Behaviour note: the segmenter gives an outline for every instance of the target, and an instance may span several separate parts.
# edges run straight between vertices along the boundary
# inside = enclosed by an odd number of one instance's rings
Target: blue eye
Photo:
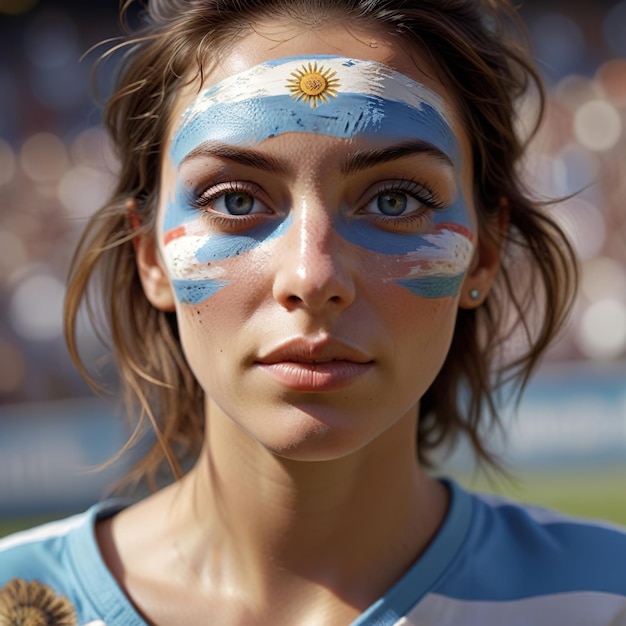
[[[378,219],[396,221],[400,219],[415,218],[446,207],[427,186],[416,181],[404,180],[397,180],[380,184],[373,190],[369,200],[359,212],[372,215]]]
[[[380,192],[369,201],[364,207],[363,212],[392,218],[419,213],[424,211],[427,207],[427,203],[416,198],[410,194],[402,191],[390,190]]]
[[[226,212],[232,215],[246,215],[251,213],[255,207],[255,198],[248,193],[242,192],[234,192],[230,193],[226,193],[216,198],[212,202],[212,209],[222,212]]]
[[[263,213],[271,213],[269,206],[257,198],[257,192],[247,191],[241,183],[226,183],[217,185],[204,192],[200,197],[193,201],[193,205],[206,211],[225,216],[242,217]]]
[[[377,196],[376,200],[377,208],[383,215],[396,216],[403,214],[406,210],[409,203],[409,197],[405,193],[394,191],[384,192]]]

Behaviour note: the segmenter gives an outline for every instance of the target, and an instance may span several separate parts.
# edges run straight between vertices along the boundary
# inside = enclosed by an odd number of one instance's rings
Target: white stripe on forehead
[[[454,129],[451,115],[444,101],[440,96],[424,85],[382,64],[373,61],[332,56],[307,56],[303,57],[282,59],[264,63],[238,74],[229,77],[204,91],[183,113],[183,123],[187,123],[216,104],[236,102],[265,97],[290,94],[288,82],[297,73],[306,70],[310,64],[317,64],[320,70],[335,74],[333,78],[339,83],[335,89],[338,94],[346,93],[380,97],[386,100],[399,102],[420,110],[423,104],[429,105]]]

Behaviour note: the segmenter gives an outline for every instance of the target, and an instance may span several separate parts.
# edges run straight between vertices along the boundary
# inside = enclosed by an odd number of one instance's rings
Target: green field
[[[516,475],[512,481],[499,477],[490,482],[484,477],[474,479],[468,476],[454,476],[457,481],[477,491],[495,493],[518,500],[552,508],[573,515],[610,521],[626,527],[626,467],[618,467],[610,470],[569,472],[568,474],[537,474],[529,473]],[[23,528],[31,527],[52,518],[44,517],[25,519],[0,519],[0,537]]]
[[[539,505],[558,510],[565,513],[586,518],[594,518],[614,522],[626,527],[626,466],[593,471],[586,470],[570,471],[566,473],[527,473],[515,475],[511,481],[499,476],[490,482],[484,476],[476,479],[466,476],[454,476],[460,483],[476,491],[495,493],[515,500]]]

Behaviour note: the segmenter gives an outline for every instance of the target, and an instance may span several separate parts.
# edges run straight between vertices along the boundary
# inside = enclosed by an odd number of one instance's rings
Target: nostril
[[[341,299],[340,296],[335,295],[335,296],[330,297],[329,300],[330,301],[334,303],[339,303]]]

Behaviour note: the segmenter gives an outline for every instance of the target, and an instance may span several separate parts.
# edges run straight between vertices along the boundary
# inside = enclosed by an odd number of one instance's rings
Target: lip
[[[374,362],[372,358],[364,352],[344,342],[329,338],[314,340],[299,337],[290,340],[258,358],[255,362],[256,366],[286,387],[296,391],[315,392],[329,391],[347,386],[370,370]]]

